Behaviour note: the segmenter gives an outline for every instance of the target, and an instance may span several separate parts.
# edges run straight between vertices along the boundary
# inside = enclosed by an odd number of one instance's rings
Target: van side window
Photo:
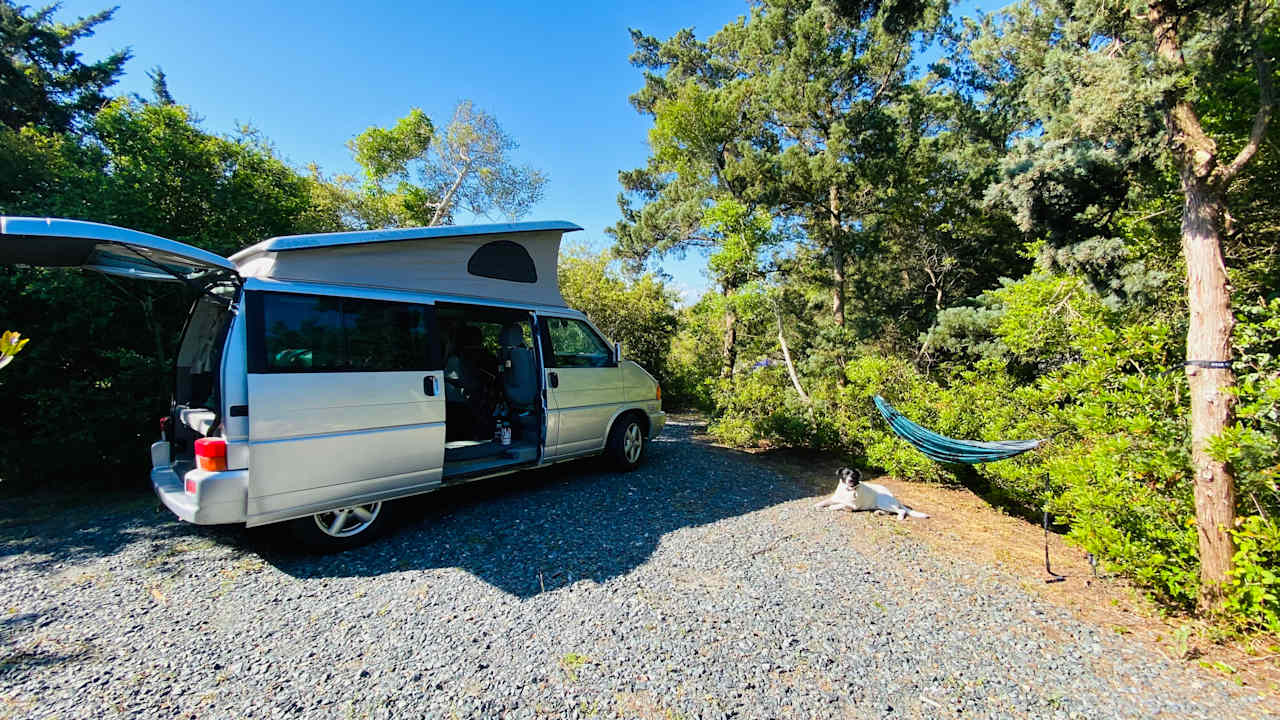
[[[251,371],[282,372],[356,372],[426,370],[429,364],[427,308],[420,305],[336,297],[278,293],[260,293],[262,352],[250,358]]]
[[[341,304],[340,298],[270,293],[262,295],[266,355],[265,368],[269,371],[339,371],[344,369],[345,354]]]
[[[423,306],[375,301],[344,299],[342,310],[347,343],[347,369],[358,371],[426,370],[428,358],[426,312]]]
[[[586,367],[612,367],[613,361],[611,349],[595,332],[590,326],[580,320],[551,317],[544,317],[548,338],[551,345],[548,366],[563,368]]]

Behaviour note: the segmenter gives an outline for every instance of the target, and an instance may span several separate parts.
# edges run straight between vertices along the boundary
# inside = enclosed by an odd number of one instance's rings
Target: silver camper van
[[[151,446],[151,481],[162,503],[188,523],[256,526],[285,521],[300,540],[320,549],[340,549],[370,540],[384,524],[388,501],[454,484],[604,453],[625,470],[636,467],[665,422],[659,385],[643,368],[622,358],[621,345],[611,345],[583,314],[567,307],[558,289],[557,264],[561,234],[582,229],[564,221],[384,230],[278,237],[260,242],[227,258],[178,242],[123,228],[75,220],[1,217],[0,263],[85,268],[118,276],[183,283],[198,291],[177,352],[173,406],[160,439]]]

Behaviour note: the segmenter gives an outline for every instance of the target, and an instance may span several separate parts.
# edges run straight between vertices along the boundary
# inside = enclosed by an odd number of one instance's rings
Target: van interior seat
[[[444,387],[446,402],[453,403],[466,403],[465,395],[462,389],[463,383],[463,370],[461,357],[457,353],[455,343],[451,340],[446,346],[444,354],[446,359],[444,366]]]
[[[504,392],[509,403],[515,408],[528,408],[533,406],[537,393],[537,375],[533,353],[524,343],[522,328],[517,324],[509,324],[502,329],[499,340],[504,368],[503,376]]]
[[[464,324],[456,328],[454,335],[453,350],[447,355],[444,370],[446,404],[458,408],[459,412],[448,412],[447,436],[458,438],[474,437],[491,432],[491,409],[488,405],[489,388],[496,375],[498,360],[485,350],[483,344],[483,331],[478,327]]]

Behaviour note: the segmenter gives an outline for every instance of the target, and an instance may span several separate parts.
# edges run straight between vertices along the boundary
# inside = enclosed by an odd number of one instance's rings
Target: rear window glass
[[[217,376],[220,370],[224,341],[224,332],[231,315],[227,310],[227,304],[209,296],[201,296],[194,306],[183,334],[176,361],[177,373],[177,384],[175,398],[178,403],[190,407],[209,407],[213,404]]]
[[[265,293],[261,297],[263,352],[257,365],[269,372],[339,372],[425,370],[429,367],[427,308],[421,305],[334,297]]]
[[[532,258],[524,247],[514,242],[503,240],[487,243],[476,250],[468,262],[468,272],[478,276],[523,283],[535,283],[537,279],[536,267]]]
[[[347,299],[343,301],[343,319],[347,353],[346,358],[347,368],[370,371],[385,370],[417,370],[427,368],[427,332],[425,307],[418,305]]]

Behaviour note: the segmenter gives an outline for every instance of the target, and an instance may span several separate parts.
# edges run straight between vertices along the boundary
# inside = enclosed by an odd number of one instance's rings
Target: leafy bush
[[[1230,574],[1226,611],[1238,622],[1274,633],[1280,633],[1280,572],[1280,525],[1275,520],[1255,515],[1242,518],[1232,532],[1237,548]]]
[[[162,283],[138,283],[78,272],[0,266],[0,325],[26,328],[41,338],[0,376],[0,404],[17,420],[0,437],[0,464],[6,490],[57,484],[72,478],[98,486],[144,483],[148,466],[145,446],[159,436],[156,419],[167,411],[172,380],[171,361],[192,296],[185,289]],[[91,124],[92,137],[52,134],[27,127],[17,132],[0,127],[0,214],[79,217],[143,230],[224,254],[272,235],[337,229],[338,217],[313,204],[313,182],[288,167],[256,136],[221,137],[201,130],[187,108],[118,99],[98,111]]]
[[[714,299],[705,298],[699,303],[681,310],[678,319],[678,330],[672,337],[663,380],[663,394],[664,406],[672,408],[692,408],[710,411],[715,407],[714,397],[721,364],[720,348],[722,328],[718,304]]]
[[[1237,422],[1210,447],[1213,455],[1231,462],[1235,471],[1239,518],[1233,533],[1237,546],[1232,569],[1226,608],[1236,622],[1247,627],[1280,632],[1280,527],[1275,518],[1280,508],[1280,337],[1280,297],[1238,308],[1235,338],[1238,355],[1235,365],[1237,376]]]
[[[722,379],[715,384],[714,400],[719,413],[709,426],[709,433],[722,443],[738,446],[805,447],[828,448],[839,446],[839,437],[830,418],[821,416],[802,401],[794,390],[785,369],[776,365],[764,365],[731,379]]]

